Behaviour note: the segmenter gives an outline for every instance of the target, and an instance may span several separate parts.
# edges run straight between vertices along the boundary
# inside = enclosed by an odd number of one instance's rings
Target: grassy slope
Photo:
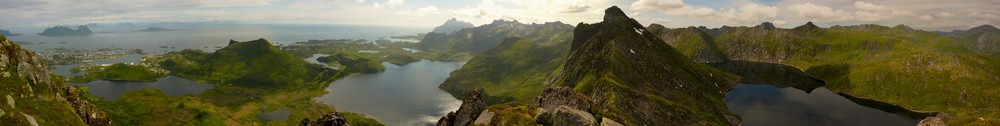
[[[35,54],[16,45],[7,40],[4,36],[0,35],[0,90],[0,105],[0,121],[5,125],[31,125],[23,114],[32,116],[39,125],[85,125],[72,107],[63,98],[56,95],[61,95],[67,86],[59,77],[52,76],[46,71],[45,66],[41,61],[35,58]],[[39,80],[30,79],[28,78],[34,78]]]
[[[804,70],[809,74],[827,81],[827,87],[833,90],[864,98],[873,99],[920,111],[943,111],[954,117],[950,124],[979,124],[994,125],[998,123],[999,110],[994,99],[1000,99],[1000,93],[995,82],[999,82],[1000,65],[997,58],[979,55],[964,46],[956,39],[937,35],[929,32],[917,31],[901,26],[893,28],[873,25],[863,25],[847,27],[817,28],[810,26],[801,26],[795,29],[785,29],[769,30],[742,27],[738,28],[724,29],[715,41],[729,59],[788,64]],[[683,46],[675,46],[679,48],[690,48]]]
[[[572,36],[571,31],[573,27],[565,24],[557,23],[548,23],[536,26],[533,30],[522,37],[508,38],[494,48],[479,54],[470,60],[460,69],[455,71],[439,87],[455,96],[461,97],[476,89],[483,89],[488,90],[484,96],[488,103],[493,104],[505,102],[528,102],[541,93],[548,85],[543,83],[555,69],[565,62],[570,42]]]
[[[490,100],[486,102],[492,104],[506,102],[522,102],[527,103],[536,96],[540,95],[543,89],[550,86],[543,83],[559,65],[565,63],[569,42],[561,42],[555,45],[544,45],[538,42],[517,38],[509,38],[497,47],[491,50],[480,54],[464,65],[462,69],[452,72],[451,76],[440,85],[440,88],[449,92],[455,96],[467,96],[468,93],[476,89],[483,89],[489,91],[484,93],[485,99]]]
[[[351,73],[366,73],[366,74],[382,72],[385,71],[385,67],[381,63],[381,61],[376,58],[372,56],[366,56],[351,52],[344,52],[342,53],[338,53],[330,56],[326,56],[317,58],[318,61],[330,64],[334,66],[338,66],[342,69],[340,70]]]

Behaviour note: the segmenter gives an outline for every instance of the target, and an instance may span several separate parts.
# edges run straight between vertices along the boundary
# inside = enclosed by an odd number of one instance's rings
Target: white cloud
[[[406,1],[404,0],[388,0],[384,2],[376,2],[372,4],[372,7],[381,8],[386,7],[390,8],[394,8],[400,5],[401,5]]]
[[[885,6],[879,5],[877,5],[861,1],[857,1],[853,4],[855,8],[861,11],[879,12],[886,11],[891,11],[891,8]]]
[[[948,18],[956,16],[955,14],[948,12],[941,12],[936,15],[936,16],[944,18]]]
[[[680,0],[639,0],[631,4],[631,8],[635,10],[668,10],[677,9],[687,6]]]
[[[843,10],[835,9],[829,7],[817,5],[810,3],[801,4],[793,5],[787,8],[789,10],[793,12],[800,18],[805,18],[805,19],[817,22],[826,22],[830,23],[841,22],[847,21],[853,19],[853,17],[851,13]]]
[[[776,17],[778,12],[778,7],[763,6],[755,4],[751,4],[737,9],[730,9],[727,11],[721,13],[721,18],[727,21],[734,22],[742,24],[750,24],[759,23]]]
[[[415,9],[416,10],[402,10],[398,12],[400,14],[412,16],[423,16],[440,14],[444,13],[435,6],[431,6],[429,5],[424,7],[423,7]]]
[[[777,27],[779,27],[787,25],[788,22],[787,21],[779,20],[774,20],[770,22]]]
[[[1000,19],[1000,16],[994,14],[986,13],[977,12],[973,12],[968,15],[968,16],[972,18],[983,19]]]
[[[309,1],[305,1],[293,3],[288,6],[291,8],[298,9],[313,10],[320,9],[324,9],[332,7],[335,3],[331,2],[333,1],[313,0],[307,0]]]
[[[854,13],[855,17],[858,21],[867,22],[876,22],[883,21],[899,17],[917,17],[917,15],[911,11],[901,9],[894,7],[884,6],[861,1],[854,1],[853,7],[858,10]]]
[[[737,24],[754,24],[773,19],[777,16],[779,10],[777,7],[758,5],[760,4],[748,4],[748,5],[736,8],[725,8],[721,10],[717,10],[705,7],[695,7],[687,5],[679,0],[664,0],[660,1],[641,0],[633,2],[631,6],[634,10],[643,10],[660,12],[669,15],[712,19]]]
[[[918,19],[925,21],[930,21],[935,19],[930,15],[922,15],[924,16],[920,16]]]
[[[270,5],[276,0],[196,0],[192,1],[203,7],[230,7],[249,6],[257,6]]]

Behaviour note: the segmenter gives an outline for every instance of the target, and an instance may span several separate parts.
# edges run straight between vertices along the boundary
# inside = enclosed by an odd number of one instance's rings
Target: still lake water
[[[465,64],[461,62],[439,62],[423,60],[402,66],[398,66],[388,63],[381,63],[386,66],[386,71],[381,73],[353,75],[333,82],[327,89],[329,93],[315,99],[326,104],[335,106],[338,111],[360,113],[375,118],[385,124],[394,126],[427,125],[432,125],[441,117],[452,111],[456,110],[461,105],[460,101],[438,87],[449,75],[453,71]]]
[[[782,126],[786,125],[791,126],[912,126],[917,124],[919,120],[910,118],[903,115],[887,112],[859,105],[842,96],[834,93],[824,87],[818,88],[809,93],[799,89],[789,87],[787,88],[780,88],[769,85],[741,84],[735,88],[729,91],[726,95],[724,100],[730,111],[742,117],[742,125],[747,126]]]
[[[195,82],[184,78],[173,76],[166,76],[168,77],[161,78],[154,82],[120,82],[99,80],[86,83],[69,83],[70,86],[87,86],[92,95],[103,98],[106,100],[113,100],[129,91],[141,90],[147,88],[156,89],[164,92],[168,96],[180,96],[188,94],[197,94],[202,92],[205,90],[216,87],[212,84]]]

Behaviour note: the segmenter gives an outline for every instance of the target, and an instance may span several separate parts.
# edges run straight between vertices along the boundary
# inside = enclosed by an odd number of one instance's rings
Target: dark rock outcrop
[[[304,118],[301,122],[300,120],[299,126],[350,126],[345,118],[341,113],[337,112],[331,112],[319,118],[314,121],[310,121],[308,118]]]
[[[564,87],[553,87],[545,90],[541,96],[538,96],[534,102],[534,105],[545,110],[553,110],[560,106],[566,106],[572,108],[583,110],[590,110],[593,102],[588,96],[580,93],[574,92],[570,88]]]
[[[793,29],[798,30],[806,31],[820,28],[811,22],[807,22],[806,24],[793,28]]]
[[[596,126],[598,123],[595,117],[591,113],[581,110],[566,106],[559,106],[549,111],[541,113],[537,116],[538,122],[544,125],[565,126]]]
[[[756,28],[768,30],[773,30],[778,28],[771,23],[769,22],[764,22],[761,24],[754,27]]]
[[[445,116],[440,119],[439,120],[436,125],[439,126],[464,126],[472,124],[476,120],[483,110],[485,110],[487,105],[481,96],[482,90],[477,90],[470,93],[469,96],[464,99],[463,98],[463,102],[458,111],[449,113]]]

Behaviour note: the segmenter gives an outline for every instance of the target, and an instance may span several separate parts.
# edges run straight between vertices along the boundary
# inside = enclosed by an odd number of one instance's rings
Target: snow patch
[[[636,27],[632,28],[636,31],[635,32],[641,35],[642,35],[644,30],[639,28],[634,28]]]
[[[632,53],[635,53],[634,50],[630,49],[631,54]]]

